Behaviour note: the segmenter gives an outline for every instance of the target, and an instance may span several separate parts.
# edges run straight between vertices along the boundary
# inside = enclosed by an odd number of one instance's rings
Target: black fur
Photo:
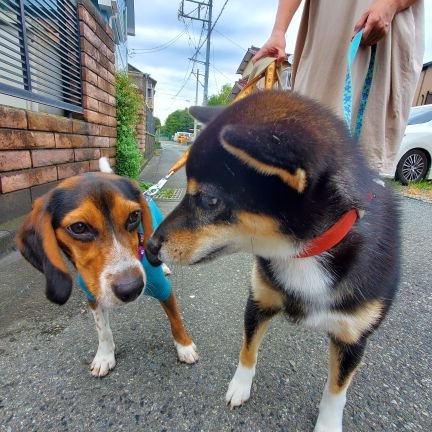
[[[357,367],[359,365],[366,347],[366,337],[362,337],[356,344],[346,345],[335,339],[331,338],[334,345],[336,349],[339,363],[339,370],[338,385],[343,386],[346,380],[350,375]]]
[[[392,190],[373,181],[379,176],[368,167],[359,142],[352,138],[344,123],[329,110],[313,101],[293,94],[267,91],[243,99],[222,111],[194,108],[191,113],[208,122],[193,145],[186,166],[187,177],[193,185],[192,191],[162,223],[150,239],[151,255],[157,256],[172,234],[173,241],[187,237],[184,233],[189,231],[192,238],[200,228],[210,225],[213,229],[198,231],[204,237],[209,231],[207,249],[196,249],[201,261],[218,256],[211,248],[214,244],[224,253],[235,252],[235,241],[228,238],[229,229],[235,230],[240,214],[252,214],[251,221],[273,221],[278,228],[270,227],[270,236],[279,238],[277,253],[264,248],[255,253],[257,269],[262,279],[280,294],[284,312],[290,321],[316,326],[328,332],[337,350],[338,386],[342,387],[360,362],[368,337],[384,318],[396,294],[400,262],[399,210]],[[322,274],[331,275],[324,288],[317,283],[310,287],[287,275],[281,276],[275,271],[298,270],[298,278],[305,276],[294,254],[295,246],[302,247],[334,225],[343,215],[354,208],[364,214],[340,242],[308,263],[319,278]],[[261,303],[251,295],[247,303],[245,317],[246,344],[250,341],[262,322],[278,311],[271,309],[272,295]],[[358,326],[348,330],[338,320],[350,313]],[[211,196],[215,204],[211,209],[201,203],[208,201]],[[227,229],[223,236],[213,241],[219,229]],[[254,236],[252,232],[245,237],[251,244]],[[237,249],[244,248],[242,237]],[[180,237],[175,236],[177,231],[184,234]],[[286,245],[287,253],[283,250],[281,244]],[[276,306],[281,306],[277,295]]]
[[[22,251],[23,255],[34,267],[45,275],[46,279],[46,290],[45,292],[48,299],[57,304],[62,305],[69,299],[72,291],[72,279],[69,274],[65,273],[53,265],[52,264],[45,252],[42,245],[42,239],[39,233],[33,228],[23,231],[22,239],[24,247]]]

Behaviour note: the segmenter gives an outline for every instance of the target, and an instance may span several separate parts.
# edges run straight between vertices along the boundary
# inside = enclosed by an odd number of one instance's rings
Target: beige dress
[[[372,166],[383,174],[394,174],[395,158],[403,135],[422,65],[424,46],[424,31],[423,0],[418,0],[413,5],[395,16],[388,33],[377,45],[375,68],[369,97],[364,116],[363,128],[360,139],[365,153]],[[353,27],[373,0],[306,0],[296,45],[293,70],[293,90],[316,99],[329,106],[343,117],[342,99],[347,63],[347,54]],[[362,86],[368,67],[371,51],[370,47],[360,47],[353,65],[353,118],[357,112]]]

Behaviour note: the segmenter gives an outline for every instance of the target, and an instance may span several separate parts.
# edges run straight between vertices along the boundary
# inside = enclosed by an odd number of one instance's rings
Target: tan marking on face
[[[87,223],[97,230],[102,230],[105,223],[104,219],[100,211],[91,199],[86,199],[81,202],[79,208],[74,209],[64,216],[61,222],[62,229],[74,223],[81,222]]]
[[[340,370],[340,354],[338,349],[334,342],[330,339],[329,346],[329,389],[331,393],[336,394],[340,393],[349,386],[356,371],[358,367],[356,368],[347,376],[342,384],[339,384]]]
[[[237,216],[237,223],[223,224],[211,224],[200,227],[193,230],[180,229],[170,232],[163,245],[164,251],[173,261],[183,264],[189,264],[197,259],[196,255],[206,248],[235,245],[240,246],[248,242],[249,237],[270,239],[275,238],[279,239],[281,236],[279,229],[279,223],[274,219],[268,216],[255,214],[247,212],[240,212]]]
[[[276,235],[280,236],[279,227],[279,222],[273,218],[268,216],[256,214],[249,212],[239,212],[237,215],[238,223],[234,225],[230,225],[234,231],[237,231],[245,235],[259,236],[268,237],[272,237]]]
[[[261,322],[256,329],[256,330],[248,344],[246,342],[246,338],[247,337],[243,336],[243,341],[239,359],[241,364],[245,367],[250,368],[254,367],[257,361],[258,350],[269,324],[269,319]]]
[[[189,178],[187,184],[187,193],[191,195],[196,195],[198,192],[200,188],[200,186],[196,179],[192,178]]]
[[[374,300],[367,303],[363,306],[353,313],[348,315],[346,320],[342,318],[337,322],[337,329],[332,331],[335,337],[341,341],[348,344],[354,344],[361,338],[363,334],[369,330],[377,323],[378,323],[382,315],[384,308],[384,304],[382,300]]]
[[[272,286],[260,273],[257,264],[255,263],[252,270],[252,294],[255,301],[259,304],[261,308],[266,309],[282,309],[284,306],[283,297],[281,293],[275,290]]]
[[[188,264],[192,259],[194,253],[198,246],[200,241],[204,234],[205,229],[202,228],[194,231],[184,230],[179,230],[171,233],[168,240],[164,245],[166,251],[172,260],[181,264]]]
[[[303,192],[306,186],[306,173],[302,168],[297,168],[296,172],[293,174],[284,169],[266,164],[254,158],[244,151],[235,147],[223,140],[222,144],[225,149],[245,163],[247,165],[253,168],[257,171],[265,175],[275,175],[279,177],[289,186],[299,193]]]
[[[37,232],[41,239],[43,249],[50,262],[58,269],[69,275],[69,271],[62,257],[61,252],[54,233],[51,222],[51,217],[45,210],[46,199],[51,195],[46,195],[43,197],[39,198],[33,203],[33,207],[31,213],[26,218],[17,235],[17,247],[23,252],[26,246],[24,244],[23,238],[27,230],[33,229]]]
[[[130,213],[137,210],[142,211],[140,206],[137,202],[127,200],[119,195],[114,195],[112,207],[110,209],[110,215],[113,225],[116,226],[114,236],[106,219],[91,199],[86,199],[81,203],[79,207],[73,210],[66,215],[61,222],[61,228],[56,229],[56,236],[69,250],[78,271],[84,280],[89,291],[92,295],[98,298],[100,294],[100,277],[110,259],[110,253],[113,249],[113,242],[115,241],[121,244],[126,249],[131,251],[131,255],[137,255],[138,239],[136,230],[128,232],[125,227],[126,221]],[[71,237],[65,230],[66,227],[77,222],[83,222],[88,224],[97,230],[98,234],[95,240],[88,242],[82,242]],[[108,283],[112,280],[112,276],[107,276]]]

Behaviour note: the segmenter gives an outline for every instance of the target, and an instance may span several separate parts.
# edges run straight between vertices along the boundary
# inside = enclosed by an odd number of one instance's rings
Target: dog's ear
[[[16,241],[17,246],[22,254],[33,266],[44,274],[46,278],[46,295],[48,299],[60,305],[64,304],[69,299],[72,289],[72,279],[65,262],[62,257],[61,251],[57,241],[51,220],[51,216],[47,209],[46,198],[42,197],[35,201],[32,210],[25,220],[17,234]]]
[[[189,108],[189,112],[191,116],[201,123],[206,124],[208,123],[221,113],[226,107],[222,106],[193,106]]]
[[[146,245],[154,230],[152,216],[149,204],[146,199],[141,193],[140,195],[141,217],[142,226],[144,231],[144,244]]]
[[[231,154],[247,165],[263,175],[276,175],[284,182],[299,193],[303,192],[306,186],[307,179],[305,169],[300,166],[301,159],[298,155],[297,151],[287,146],[283,135],[279,135],[267,125],[256,126],[242,125],[227,125],[221,130],[220,137],[222,146]]]

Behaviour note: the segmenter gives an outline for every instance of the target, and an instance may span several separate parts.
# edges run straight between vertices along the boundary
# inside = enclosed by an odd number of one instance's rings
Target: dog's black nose
[[[162,243],[159,237],[157,237],[153,235],[148,241],[146,245],[146,249],[145,250],[146,256],[150,264],[154,266],[158,266],[162,264],[158,257],[161,247]]]
[[[130,302],[136,299],[141,293],[143,289],[144,285],[144,281],[142,276],[140,274],[138,277],[127,274],[122,274],[113,278],[112,287],[115,294],[118,298],[124,302]]]

